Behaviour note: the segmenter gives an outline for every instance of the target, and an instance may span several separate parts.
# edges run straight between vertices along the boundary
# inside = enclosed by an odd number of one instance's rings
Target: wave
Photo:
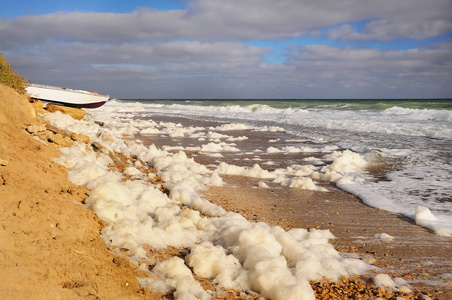
[[[429,121],[427,120],[440,121],[452,121],[452,110],[446,110],[426,109],[422,109],[404,108],[395,106],[384,110],[381,115],[390,116],[403,116],[410,119],[415,120],[422,120]]]
[[[318,104],[314,110],[300,107],[285,107],[276,108],[266,103],[253,103],[249,101],[243,101],[239,103],[232,101],[225,102],[206,101],[201,104],[196,101],[191,102],[179,101],[113,101],[108,104],[116,107],[127,106],[133,106],[137,112],[141,106],[146,112],[168,115],[218,120],[222,119],[226,121],[231,120],[235,122],[255,122],[266,121],[276,123],[280,126],[300,126],[307,128],[329,130],[344,130],[350,133],[377,133],[386,135],[397,134],[412,136],[423,136],[433,138],[452,138],[452,134],[449,123],[452,119],[452,110],[422,109],[405,108],[396,106],[380,110],[347,109],[343,106],[329,106],[322,109]]]

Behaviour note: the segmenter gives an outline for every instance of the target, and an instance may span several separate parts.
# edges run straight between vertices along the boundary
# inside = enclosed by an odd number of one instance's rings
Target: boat
[[[95,92],[91,92],[82,90],[76,90],[67,88],[38,84],[29,84],[26,90],[30,97],[48,103],[72,107],[79,108],[97,108],[103,105],[111,98],[107,95],[101,95]]]

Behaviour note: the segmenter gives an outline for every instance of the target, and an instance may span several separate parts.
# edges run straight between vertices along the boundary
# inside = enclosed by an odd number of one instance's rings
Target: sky
[[[0,0],[0,50],[16,71],[31,82],[95,91],[120,99],[144,98],[149,99],[304,99],[385,98],[452,98],[452,0],[192,0],[67,1],[62,0]]]

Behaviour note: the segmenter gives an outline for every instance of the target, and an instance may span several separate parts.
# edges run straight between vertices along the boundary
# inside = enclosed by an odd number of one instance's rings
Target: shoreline
[[[2,168],[3,185],[11,190],[0,190],[9,196],[1,201],[8,201],[8,209],[3,212],[2,224],[4,231],[1,237],[10,247],[1,249],[7,260],[2,262],[3,269],[10,268],[13,274],[3,285],[2,290],[13,295],[25,295],[31,291],[39,290],[39,285],[44,285],[37,295],[67,295],[73,297],[86,297],[92,295],[107,297],[121,295],[140,298],[157,299],[162,296],[141,289],[136,280],[136,276],[145,276],[143,271],[124,259],[111,253],[114,248],[103,243],[99,233],[105,224],[93,212],[73,202],[83,202],[86,198],[86,189],[75,186],[67,180],[67,170],[49,160],[59,153],[49,145],[45,146],[24,133],[18,133],[19,139],[15,135],[2,136],[2,143],[21,150],[14,156],[11,151],[4,151],[1,155],[9,155],[9,161],[16,159],[22,164],[28,166],[36,164],[37,171],[33,173],[23,169],[11,170],[20,166],[12,162],[7,168],[10,175],[6,176]],[[319,192],[285,189],[278,187],[267,189],[253,189],[257,182],[253,178],[240,179],[223,176],[228,183],[227,187],[211,188],[207,193],[209,200],[215,201],[226,209],[238,210],[242,214],[254,221],[264,220],[271,225],[278,225],[284,228],[293,226],[307,228],[331,229],[338,239],[333,245],[341,251],[357,253],[366,252],[380,252],[372,242],[359,243],[353,240],[352,235],[361,239],[363,228],[370,232],[370,227],[377,233],[391,233],[400,229],[389,226],[382,216],[389,214],[375,212],[376,218],[385,222],[379,230],[372,224],[364,228],[364,220],[357,221],[352,228],[346,221],[352,217],[340,220],[348,212],[354,212],[364,206],[357,198],[339,190],[333,192],[343,202],[333,209],[330,202],[325,206],[316,205],[325,200],[323,195],[317,198]],[[275,193],[290,193],[290,198],[304,199],[305,203],[298,203],[304,206],[312,204],[302,223],[299,217],[302,209],[297,210],[295,202],[290,213],[278,203],[270,201],[281,198],[273,195]],[[406,220],[397,219],[397,216],[390,216],[391,222],[399,220],[398,226],[407,226],[406,232],[416,232],[420,238],[438,237],[414,225],[406,225]],[[394,260],[387,263],[396,266],[397,260],[404,267],[406,257],[411,254],[397,250],[388,253],[388,257]],[[24,274],[24,269],[30,276],[24,287],[15,284],[15,290],[8,289],[5,283],[19,280]],[[160,252],[156,250],[156,256],[175,257],[187,254],[181,250],[169,249]],[[32,180],[36,181],[36,186],[28,184],[29,188],[21,196],[16,193],[24,183]],[[17,269],[19,256],[12,256],[27,246],[29,257],[21,256],[20,270]],[[16,123],[13,131],[23,130],[23,122],[33,122],[33,118],[26,118]],[[395,238],[388,245],[393,245],[408,236],[393,234]],[[450,288],[441,294],[436,294],[440,300],[450,296]],[[76,232],[79,223],[87,225],[75,235],[76,239],[70,237]],[[347,209],[343,203],[353,203],[355,210]],[[36,180],[39,176],[47,176],[51,174],[55,177]],[[450,248],[451,240],[446,238],[446,250]],[[113,282],[109,282],[109,276],[120,277]],[[242,295],[243,298],[254,298],[255,294]],[[94,264],[95,269],[86,269],[88,264]],[[19,216],[22,221],[14,223],[13,219]],[[25,202],[17,202],[18,197],[23,197]],[[62,198],[68,206],[61,207]],[[348,241],[346,237],[346,230],[350,231]],[[29,172],[25,178],[20,172]],[[38,229],[42,237],[36,238]],[[373,254],[368,256],[370,260],[375,259]],[[32,204],[30,199],[40,199]],[[43,265],[44,271],[36,269]],[[60,182],[52,187],[56,179]],[[361,217],[370,215],[362,212]],[[7,178],[14,178],[14,184]],[[272,195],[261,195],[261,193],[271,193]],[[50,255],[56,255],[54,259],[50,259]],[[317,217],[322,216],[326,218],[322,220]],[[41,252],[44,246],[47,252]],[[46,224],[41,229],[39,224]],[[383,248],[387,245],[380,242]],[[55,248],[60,251],[54,254]],[[88,239],[81,239],[80,235]],[[417,274],[409,276],[421,276]]]
[[[452,261],[449,253],[452,248],[452,238],[436,235],[433,231],[415,224],[415,221],[401,214],[383,210],[369,206],[355,196],[338,188],[333,183],[323,182],[330,192],[320,192],[284,187],[266,182],[270,187],[266,189],[258,188],[261,179],[251,177],[228,175],[220,175],[226,183],[226,187],[211,187],[202,192],[208,200],[227,210],[240,213],[253,222],[263,221],[272,226],[278,226],[285,229],[298,228],[329,230],[337,237],[330,241],[339,252],[357,257],[379,268],[381,272],[406,279],[414,288],[430,290],[435,293],[437,299],[452,299],[452,282],[450,277],[445,280],[442,275],[452,273]],[[209,165],[214,159],[185,151],[199,163]],[[167,138],[156,138],[142,137],[146,145],[151,141],[163,146],[169,144]],[[192,120],[182,118],[160,117],[159,120],[184,124]],[[192,126],[203,126],[216,124],[212,122],[194,121]],[[181,146],[188,146],[183,141]]]

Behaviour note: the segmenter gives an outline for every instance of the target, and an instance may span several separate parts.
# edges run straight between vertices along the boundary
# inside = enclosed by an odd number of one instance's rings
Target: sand
[[[163,296],[140,288],[135,277],[146,276],[142,271],[105,245],[99,234],[103,224],[93,212],[80,205],[87,196],[84,188],[74,185],[66,179],[68,170],[50,160],[60,155],[55,146],[42,144],[24,130],[27,125],[42,122],[26,99],[8,88],[0,86],[0,202],[2,206],[0,213],[0,295],[2,299],[84,299],[88,298],[115,299],[131,299],[136,298],[159,299]],[[358,199],[332,187],[332,192],[320,193],[277,187],[266,189],[256,189],[256,180],[231,177],[224,177],[231,184],[222,188],[212,188],[205,192],[206,197],[227,209],[242,213],[251,220],[276,224],[288,229],[294,227],[331,229],[338,239],[333,242],[337,249],[361,257],[382,268],[395,277],[420,278],[426,286],[412,284],[416,288],[427,291],[429,280],[436,279],[440,274],[451,273],[450,264],[451,239],[439,237],[413,224],[405,218],[365,206]],[[440,299],[452,299],[451,287],[442,285],[438,292],[430,292]],[[395,237],[392,241],[385,242],[373,237],[378,233],[386,233]],[[171,249],[164,254],[154,253],[165,258],[181,253],[177,250]],[[233,291],[224,292],[226,299],[239,299]],[[207,280],[199,278],[205,286],[212,285]],[[317,287],[328,283],[312,283]],[[345,295],[338,299],[348,299]],[[320,287],[320,291],[327,289]]]
[[[24,130],[26,125],[38,122],[33,109],[26,98],[18,95],[10,89],[0,85],[0,158],[7,166],[0,166],[0,202],[2,206],[0,213],[0,294],[2,299],[33,299],[118,298],[130,299],[159,297],[141,290],[135,278],[141,273],[126,260],[113,255],[98,234],[103,225],[94,213],[84,208],[80,203],[86,196],[86,190],[69,182],[66,169],[51,161],[51,158],[59,156],[59,152],[55,147],[47,146],[36,140]]]

